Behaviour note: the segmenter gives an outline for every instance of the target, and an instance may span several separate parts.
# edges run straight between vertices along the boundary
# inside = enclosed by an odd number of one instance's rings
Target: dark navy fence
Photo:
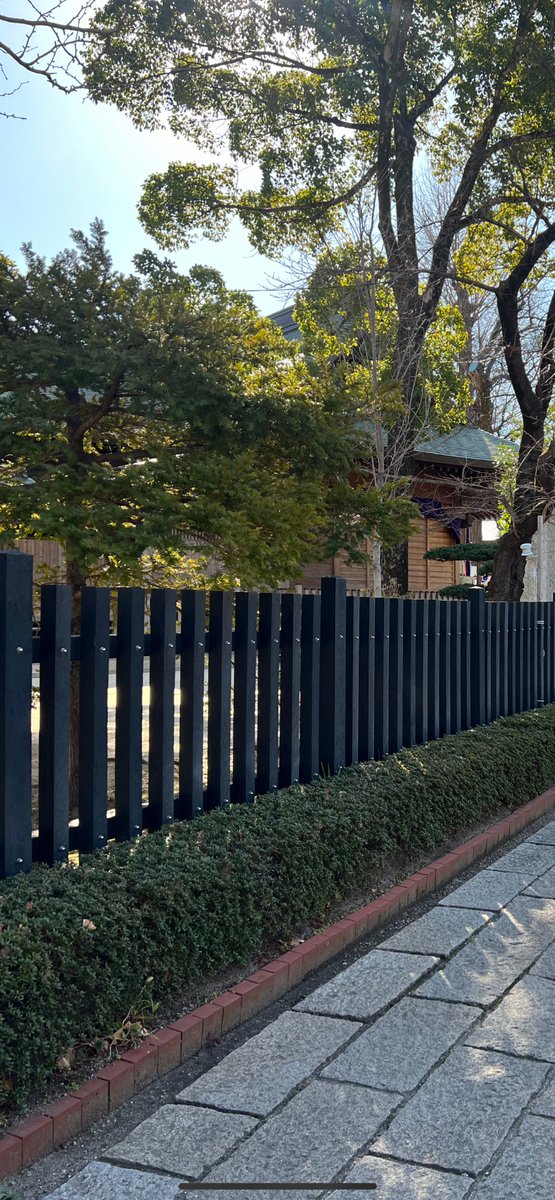
[[[40,632],[33,637],[32,559],[24,554],[3,551],[0,555],[0,878],[30,869],[33,860],[51,864],[107,845],[232,802],[249,803],[259,794],[424,742],[555,700],[555,603],[486,603],[482,589],[472,589],[469,601],[378,599],[347,595],[343,579],[323,579],[321,595],[156,590],[152,592],[148,632],[145,625],[145,593],[132,587],[116,593],[115,632],[111,632],[112,592],[103,588],[84,589],[78,635],[72,635],[71,589],[50,584],[41,588]],[[70,741],[72,678],[79,697],[77,785],[70,789]],[[116,689],[112,783],[108,782],[109,685]],[[32,705],[38,701],[41,721],[38,738],[32,739]],[[142,691],[145,677],[149,690],[148,712],[143,712]],[[110,675],[110,663],[115,660],[115,680]]]

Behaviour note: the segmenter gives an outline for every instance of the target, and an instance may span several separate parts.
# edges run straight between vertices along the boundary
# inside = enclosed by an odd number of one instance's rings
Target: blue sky
[[[20,262],[20,243],[30,240],[38,253],[49,257],[68,244],[71,228],[87,228],[94,216],[102,218],[110,234],[109,244],[116,268],[129,270],[133,254],[147,245],[157,248],[140,227],[136,212],[142,183],[150,172],[164,169],[170,161],[190,161],[197,157],[195,148],[164,131],[144,132],[136,130],[129,119],[106,104],[98,106],[76,94],[67,96],[52,89],[46,81],[25,77],[29,80],[15,96],[0,102],[0,106],[26,119],[0,119],[0,148],[2,168],[0,190],[0,250]],[[269,276],[280,274],[278,265],[255,253],[238,221],[222,243],[215,243],[202,239],[173,257],[183,271],[198,262],[218,267],[229,286],[248,289],[263,314],[273,311],[287,301],[270,292]],[[22,15],[22,0],[13,0],[9,7],[3,3],[3,10]],[[21,73],[10,77],[11,86],[24,79]]]

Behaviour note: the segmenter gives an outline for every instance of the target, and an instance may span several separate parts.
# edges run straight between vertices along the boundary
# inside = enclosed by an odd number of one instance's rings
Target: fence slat
[[[241,592],[236,595],[235,610],[234,673],[233,697],[233,799],[235,803],[253,802],[255,793],[255,716],[256,694],[256,655],[258,594]]]
[[[389,752],[389,655],[390,639],[389,635],[390,623],[390,599],[379,598],[374,601],[375,607],[375,691],[373,708],[374,712],[374,750],[375,758],[379,760],[384,758]]]
[[[522,712],[525,706],[524,650],[525,641],[524,636],[524,627],[526,616],[524,604],[515,602],[516,634],[516,712]]]
[[[107,737],[110,613],[110,591],[106,588],[86,587],[82,589],[79,682],[79,845],[84,853],[106,846],[107,832]]]
[[[346,584],[344,579],[331,577],[322,579],[321,592],[321,606],[320,751],[323,769],[335,774],[345,764],[345,711],[346,689]]]
[[[156,589],[151,596],[150,624],[151,628],[150,653],[149,758],[148,808],[147,816],[149,828],[156,829],[174,820],[174,703],[176,644],[176,592],[171,589]]]
[[[71,587],[63,585],[44,585],[41,590],[40,629],[40,721],[39,744],[38,857],[40,862],[50,864],[67,860],[68,855],[69,809],[69,754],[71,687],[71,612],[72,604]]]
[[[117,641],[115,742],[115,831],[118,840],[132,839],[142,831],[142,803],[143,781],[142,754],[142,726],[143,710],[142,699],[144,664],[144,619],[145,599],[144,590],[137,588],[121,588],[117,594]]]
[[[16,551],[0,552],[0,878],[13,875],[30,868],[32,855],[31,718],[32,654],[32,558]]]
[[[451,733],[451,690],[450,657],[451,632],[450,625],[450,601],[441,601],[439,605],[439,727],[440,737]]]
[[[496,720],[500,714],[500,628],[499,624],[500,616],[498,604],[493,602],[486,605],[486,614],[487,618],[486,632],[489,644],[490,674],[490,711],[485,715],[488,722]]]
[[[402,742],[403,746],[413,746],[416,741],[416,614],[415,605],[418,601],[402,600],[403,663],[402,695],[403,729]]]
[[[209,614],[208,718],[208,782],[205,806],[208,810],[228,804],[230,800],[231,766],[230,758],[231,748],[231,701],[233,597],[231,593],[213,591],[210,595]]]
[[[204,701],[205,679],[206,607],[206,593],[202,591],[184,590],[181,594],[180,700],[179,751],[179,789],[175,804],[175,816],[179,819],[193,819],[202,813],[204,792]]]
[[[301,687],[300,710],[300,754],[299,775],[301,782],[306,782],[318,776],[320,763],[319,748],[319,702],[320,680],[320,597],[313,595],[302,595],[301,645]]]
[[[258,693],[257,789],[259,794],[276,790],[278,785],[279,691],[279,655],[281,598],[278,593],[265,593],[260,596],[259,632]]]
[[[403,742],[403,651],[402,600],[392,599],[389,603],[389,676],[388,698],[389,712],[389,754],[401,749]]]
[[[282,614],[280,644],[281,665],[279,759],[278,781],[279,787],[286,787],[299,781],[300,759],[300,686],[301,664],[301,619],[302,611],[301,596],[297,594],[285,594],[282,598]]]
[[[359,722],[360,650],[360,596],[348,596],[346,607],[346,723],[345,746],[345,765],[350,765],[357,762],[359,758]]]
[[[362,597],[360,609],[359,687],[359,753],[361,761],[370,761],[374,756],[374,702],[375,680],[375,600],[368,597]]]
[[[462,727],[461,667],[462,657],[462,606],[464,602],[451,600],[448,604],[450,612],[450,635],[449,658],[450,690],[450,727],[451,733],[459,732]]]
[[[486,605],[484,589],[479,588],[471,588],[468,601],[470,608],[470,639],[471,661],[470,666],[471,674],[470,678],[471,688],[471,726],[477,726],[485,723],[486,704],[487,662],[487,650],[485,628],[485,609]]]
[[[416,744],[424,744],[428,739],[428,652],[429,610],[430,600],[423,599],[414,601],[415,627],[415,665],[414,670],[416,686],[415,691],[415,738]]]
[[[428,617],[428,678],[427,682],[428,698],[428,737],[431,741],[440,737],[440,689],[439,685],[440,673],[440,661],[439,646],[440,630],[439,626],[441,601],[429,600]]]
[[[544,704],[549,704],[551,700],[551,681],[550,674],[551,652],[552,629],[551,622],[551,610],[552,606],[547,602],[542,602],[542,615],[544,623],[543,630],[543,660],[542,664],[543,686],[543,700]]]
[[[461,682],[460,686],[461,702],[461,729],[468,729],[471,725],[471,660],[470,607],[468,601],[463,601],[461,605],[461,635],[460,639],[461,647]]]
[[[509,626],[510,620],[508,602],[498,602],[499,615],[499,713],[500,717],[508,715],[509,709]]]

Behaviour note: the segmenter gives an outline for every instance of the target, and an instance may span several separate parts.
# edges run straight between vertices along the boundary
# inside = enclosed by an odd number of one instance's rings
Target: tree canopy
[[[159,566],[177,567],[194,554],[196,578],[211,570],[216,579],[248,586],[268,586],[295,573],[304,560],[333,549],[362,555],[365,537],[379,532],[387,544],[407,534],[410,515],[389,496],[350,486],[349,477],[358,466],[361,441],[357,408],[341,391],[331,371],[316,375],[273,323],[260,317],[246,293],[227,290],[217,272],[198,266],[185,275],[147,251],[136,257],[136,272],[126,276],[114,270],[101,222],[94,222],[89,235],[74,231],[73,246],[47,263],[26,246],[24,273],[6,258],[0,259],[0,534],[4,543],[25,535],[58,540],[65,548],[69,581],[79,585],[89,576],[122,582],[144,577],[147,551],[155,554]]]

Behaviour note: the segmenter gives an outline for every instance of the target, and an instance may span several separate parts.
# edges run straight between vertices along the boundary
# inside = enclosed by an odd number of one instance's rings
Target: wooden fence
[[[486,604],[483,590],[472,589],[469,601],[375,599],[346,595],[344,579],[323,579],[321,595],[156,590],[151,595],[149,632],[145,632],[145,594],[137,588],[117,592],[117,631],[110,633],[110,590],[90,587],[83,591],[79,635],[71,635],[71,593],[66,586],[43,586],[39,635],[33,636],[31,558],[15,551],[0,553],[0,878],[29,869],[33,860],[51,864],[106,845],[231,802],[249,803],[259,794],[394,751],[555,700],[555,605],[551,603]],[[78,786],[74,809],[70,808],[69,757],[72,664],[79,664]],[[115,693],[113,779],[108,784],[108,697],[112,668]],[[40,729],[33,752],[33,694],[38,695]],[[145,677],[149,687],[146,713],[142,707]]]

